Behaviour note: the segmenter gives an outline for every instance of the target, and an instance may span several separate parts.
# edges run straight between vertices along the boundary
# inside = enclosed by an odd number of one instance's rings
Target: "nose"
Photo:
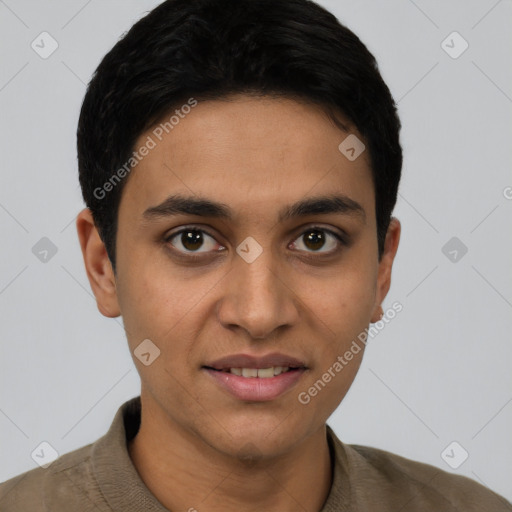
[[[233,263],[234,267],[228,276],[224,294],[217,305],[217,315],[220,322],[225,328],[244,330],[251,339],[269,339],[279,331],[296,324],[299,318],[299,301],[287,276],[273,260],[272,252],[267,249],[253,262],[249,263],[237,256]]]

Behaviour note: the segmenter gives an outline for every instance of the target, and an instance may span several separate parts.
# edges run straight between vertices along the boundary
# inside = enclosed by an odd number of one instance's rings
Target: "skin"
[[[226,101],[201,102],[133,169],[123,191],[118,217],[116,271],[115,275],[88,208],[79,213],[77,227],[87,273],[100,312],[109,318],[122,315],[132,356],[140,341],[150,338],[162,353],[149,367],[132,357],[141,377],[142,420],[139,432],[127,448],[144,483],[168,510],[246,511],[319,511],[327,498],[332,480],[330,456],[326,439],[326,421],[347,393],[356,375],[364,353],[363,349],[305,406],[298,401],[299,392],[306,391],[350,346],[359,333],[379,319],[382,303],[390,287],[392,265],[400,238],[400,222],[393,217],[387,235],[384,254],[378,259],[374,194],[368,150],[351,162],[337,148],[348,134],[336,127],[318,107],[289,99],[260,98],[238,95]],[[279,351],[305,361],[308,368],[294,387],[275,400],[263,402],[240,401],[223,391],[201,367],[208,362],[237,352],[261,355]],[[231,221],[186,214],[146,219],[142,213],[176,193],[207,198],[228,205],[234,213]],[[335,194],[343,194],[362,205],[366,217],[336,213],[324,213],[278,221],[278,212],[285,206],[307,198]],[[190,247],[180,244],[181,236],[164,240],[184,227],[206,228],[199,261],[190,261]],[[349,235],[347,247],[323,230],[325,246],[308,245],[304,234],[311,226]],[[262,246],[263,253],[250,265],[235,252],[238,245],[250,235]],[[138,139],[142,145],[151,130]],[[349,131],[364,139],[353,126]]]

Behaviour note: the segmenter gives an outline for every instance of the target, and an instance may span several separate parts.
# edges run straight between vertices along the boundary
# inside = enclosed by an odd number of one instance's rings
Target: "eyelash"
[[[348,242],[345,237],[327,228],[313,225],[314,226],[309,226],[298,235],[294,240],[295,241],[308,232],[315,230],[332,235],[337,241],[339,245],[335,250],[327,253],[306,252],[309,256],[317,254],[322,255],[325,257],[332,256],[339,251],[340,246],[347,247]],[[177,231],[172,233],[164,237],[164,241],[167,245],[173,239],[184,232],[191,231],[199,232],[207,235],[216,241],[216,237],[203,228],[199,228],[194,226],[186,226]],[[192,262],[198,260],[203,260],[204,258],[210,252],[204,252],[196,254],[192,252],[185,253],[172,247],[172,251]],[[313,256],[314,259],[318,259],[318,256]]]

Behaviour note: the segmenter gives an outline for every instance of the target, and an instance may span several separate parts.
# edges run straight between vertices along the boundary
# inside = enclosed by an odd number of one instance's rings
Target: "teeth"
[[[233,368],[229,369],[229,372],[238,376],[240,376],[252,378],[256,377],[263,378],[270,378],[281,374],[289,371],[289,367],[284,367],[278,366],[276,367],[271,367],[263,369],[247,368]]]
[[[269,378],[274,376],[274,368],[272,367],[264,369],[259,369],[257,370],[257,374],[259,378]]]

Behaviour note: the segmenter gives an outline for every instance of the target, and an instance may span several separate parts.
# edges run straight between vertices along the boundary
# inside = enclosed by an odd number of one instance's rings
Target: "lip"
[[[276,399],[288,391],[298,383],[307,368],[299,368],[282,373],[276,376],[267,378],[253,377],[248,378],[210,368],[203,367],[202,370],[212,377],[217,384],[231,395],[240,400],[262,402]]]
[[[306,364],[298,359],[291,356],[279,353],[271,353],[263,356],[255,356],[248,354],[236,354],[224,357],[214,361],[206,363],[203,367],[210,368],[217,370],[224,370],[232,368],[254,368],[261,369],[278,366],[294,368],[306,368]]]
[[[240,400],[262,402],[276,399],[294,387],[308,369],[305,362],[292,356],[280,353],[271,353],[261,356],[256,356],[248,354],[234,354],[206,363],[201,369],[207,373],[221,388],[232,396]],[[224,371],[232,368],[248,368],[263,369],[277,366],[292,368],[286,372],[273,377],[265,378],[240,376]]]

